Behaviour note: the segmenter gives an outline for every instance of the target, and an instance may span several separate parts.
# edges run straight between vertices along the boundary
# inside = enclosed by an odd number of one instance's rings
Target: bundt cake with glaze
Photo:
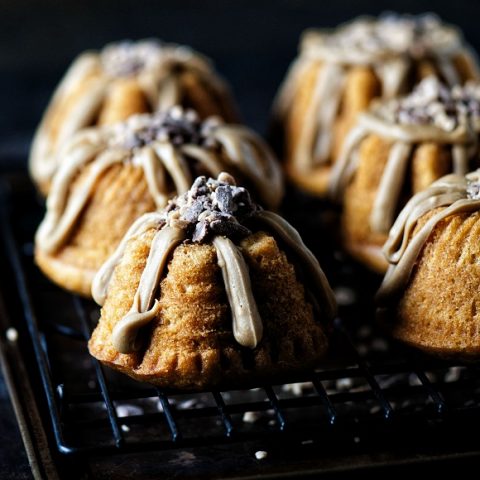
[[[371,268],[381,273],[385,272],[387,264],[381,250],[397,214],[411,196],[429,186],[433,181],[451,172],[462,175],[480,166],[478,144],[480,129],[480,84],[469,82],[464,86],[446,87],[434,77],[428,77],[421,82],[409,96],[373,104],[369,111],[360,115],[356,124],[347,137],[343,151],[332,172],[330,183],[330,196],[344,202],[341,220],[343,244],[348,252]]]
[[[75,60],[56,90],[34,138],[30,158],[30,170],[32,178],[44,194],[48,193],[52,177],[63,159],[57,155],[61,145],[80,129],[96,125],[105,125],[124,120],[133,114],[164,110],[176,105],[196,110],[202,119],[215,114],[230,122],[238,120],[229,89],[216,73],[210,61],[187,47],[171,44],[164,44],[157,40],[127,41],[109,44],[99,52],[91,51],[83,53]]]
[[[164,211],[145,215],[135,222],[114,253],[96,275],[92,290],[93,297],[102,307],[100,320],[89,342],[90,353],[103,363],[136,379],[169,388],[194,389],[258,378],[315,366],[327,349],[326,334],[336,309],[333,294],[317,260],[305,246],[295,229],[275,213],[263,210],[252,202],[246,188],[236,186],[231,175],[221,173],[217,180],[198,177],[188,192],[170,202]]]
[[[450,174],[434,182],[430,187],[414,196],[400,213],[390,232],[383,251],[389,263],[388,270],[377,296],[379,318],[397,339],[428,352],[448,357],[456,356],[469,359],[480,356],[480,170],[465,175]]]
[[[300,189],[316,196],[326,197],[331,168],[338,158],[347,134],[356,120],[358,113],[366,110],[374,98],[388,99],[409,93],[418,82],[425,77],[433,74],[451,86],[479,76],[476,58],[456,28],[445,24],[432,14],[417,16],[389,14],[377,18],[361,17],[332,31],[312,30],[306,31],[302,37],[299,55],[291,67],[275,103],[273,117],[275,127],[274,142],[279,144],[288,178]]]
[[[47,200],[47,213],[36,234],[35,249],[35,260],[45,274],[62,287],[84,295],[90,295],[91,282],[96,271],[113,251],[131,224],[142,214],[165,206],[169,198],[188,190],[194,178],[199,175],[218,175],[221,171],[228,170],[244,183],[252,187],[252,191],[270,207],[278,207],[283,191],[281,170],[268,147],[256,134],[242,126],[226,124],[214,116],[202,121],[194,111],[173,107],[165,112],[137,115],[117,124],[82,130],[66,143],[61,152],[62,162],[53,180],[51,191]]]

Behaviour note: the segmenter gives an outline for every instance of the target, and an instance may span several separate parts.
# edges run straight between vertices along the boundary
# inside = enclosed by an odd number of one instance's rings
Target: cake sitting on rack
[[[374,98],[389,99],[410,92],[417,83],[426,76],[435,75],[450,86],[463,83],[467,80],[479,77],[476,58],[458,30],[443,23],[432,14],[414,17],[403,15],[385,15],[378,18],[361,17],[332,31],[307,31],[302,38],[299,56],[292,66],[278,96],[274,111],[274,120],[277,132],[276,142],[282,144],[286,171],[290,180],[303,190],[318,196],[326,196],[332,166],[337,160],[348,132],[356,121],[358,113],[366,110]]]
[[[247,190],[237,186],[230,175],[221,173],[217,180],[198,177],[188,192],[171,201],[164,211],[145,215],[135,222],[114,253],[95,276],[92,292],[94,299],[103,306],[99,323],[92,335],[89,345],[90,353],[105,364],[136,379],[169,388],[192,389],[251,380],[315,366],[328,348],[326,334],[335,311],[335,301],[328,283],[316,259],[303,243],[296,230],[276,214],[262,209],[252,202]]]
[[[380,318],[385,326],[390,329],[394,337],[413,346],[441,356],[458,356],[464,358],[479,357],[480,350],[480,169],[465,176],[453,174],[445,176],[412,198],[401,212],[391,230],[384,252],[390,265],[377,296]]]
[[[448,88],[432,76],[422,81],[410,95],[397,99],[375,103],[368,112],[360,115],[356,124],[348,136],[340,158],[333,170],[330,185],[332,197],[343,201],[342,224],[343,243],[349,253],[376,271],[384,273],[388,264],[380,251],[397,214],[412,195],[424,189],[437,179],[451,172],[462,175],[480,166],[478,143],[480,131],[480,84],[469,82],[464,86]]]
[[[178,105],[196,110],[202,119],[215,114],[230,122],[238,120],[231,95],[226,85],[215,72],[210,61],[187,47],[162,43],[157,40],[144,40],[135,42],[127,41],[109,44],[99,52],[85,52],[76,59],[57,88],[34,138],[30,158],[30,170],[32,178],[44,194],[48,193],[52,178],[63,158],[57,154],[63,143],[79,130],[86,127],[110,124],[127,119],[131,114],[159,111]]]
[[[47,202],[47,213],[37,232],[35,246],[35,260],[45,274],[62,287],[84,295],[90,295],[92,279],[98,269],[115,249],[118,243],[133,222],[144,213],[164,207],[170,198],[188,190],[194,178],[199,175],[216,175],[225,170],[231,172],[271,209],[279,206],[283,192],[281,170],[267,145],[254,133],[242,126],[225,124],[214,116],[202,121],[194,111],[175,107],[165,112],[132,116],[126,122],[83,130],[66,143],[61,152],[62,162],[54,178]]]

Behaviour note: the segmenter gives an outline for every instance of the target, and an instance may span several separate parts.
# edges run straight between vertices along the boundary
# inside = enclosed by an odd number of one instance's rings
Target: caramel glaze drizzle
[[[292,159],[297,168],[306,173],[316,166],[326,164],[330,161],[333,138],[333,127],[343,94],[343,88],[349,68],[353,65],[372,66],[382,85],[381,98],[388,99],[397,97],[404,87],[414,59],[404,52],[394,52],[386,50],[378,52],[359,51],[354,48],[337,48],[326,42],[330,34],[319,31],[311,30],[302,35],[300,55],[292,65],[285,81],[281,87],[275,103],[274,116],[281,121],[286,118],[294,103],[296,87],[315,61],[321,61],[321,68],[317,75],[316,85],[311,97],[308,108]],[[453,39],[452,43],[432,53],[432,58],[448,85],[452,86],[461,83],[453,61],[456,55],[469,52],[469,48],[461,43],[460,37]]]
[[[340,202],[344,191],[354,175],[358,165],[359,149],[362,141],[370,134],[376,134],[386,139],[394,142],[390,150],[386,165],[377,191],[370,217],[370,228],[375,232],[387,234],[393,222],[402,188],[408,168],[408,163],[415,143],[433,141],[437,143],[452,145],[452,169],[454,174],[465,175],[469,169],[469,161],[476,149],[477,135],[468,121],[461,121],[453,131],[447,131],[433,125],[423,125],[397,124],[388,122],[380,117],[373,108],[370,112],[366,112],[359,115],[357,124],[348,134],[338,160],[333,167],[329,187],[329,195],[332,200]]]
[[[32,146],[29,164],[31,175],[38,183],[50,181],[56,171],[63,156],[58,152],[58,148],[76,132],[91,125],[105,100],[112,77],[105,69],[102,63],[102,52],[88,52],[81,55],[68,70],[51,100],[46,113],[35,135]],[[221,102],[223,111],[230,111],[229,107],[223,99],[228,98],[229,94],[226,86],[213,70],[211,63],[207,58],[185,47],[159,44],[156,60],[149,63],[150,67],[144,67],[135,73],[139,86],[153,111],[162,111],[181,103],[183,92],[180,82],[179,72],[185,69],[197,75],[216,95]],[[50,126],[52,113],[71,91],[84,82],[86,78],[91,79],[89,86],[75,104],[75,106],[63,120],[54,141]]]
[[[116,350],[122,353],[131,353],[141,348],[137,338],[138,330],[156,317],[159,311],[158,292],[163,272],[166,267],[168,258],[178,244],[186,238],[181,228],[164,226],[164,218],[158,213],[150,213],[139,218],[131,228],[114,253],[98,272],[93,283],[92,296],[102,306],[108,294],[108,285],[113,275],[116,265],[121,261],[127,245],[130,240],[152,228],[159,228],[153,239],[145,268],[140,280],[131,309],[126,316],[117,323],[112,333],[112,342]],[[234,337],[241,346],[255,348],[262,339],[263,325],[252,291],[248,267],[239,248],[227,237],[216,235],[212,242],[216,250],[218,264],[221,269],[226,292],[232,315],[232,329]],[[321,300],[324,314],[330,320],[336,313],[336,304],[334,295],[324,274],[317,260],[304,244],[297,231],[278,215],[267,211],[259,211],[251,220],[257,220],[276,233],[290,246],[301,262],[310,278],[314,281],[313,285]]]
[[[98,180],[107,169],[115,163],[131,162],[142,167],[151,194],[158,209],[163,208],[171,196],[167,189],[167,175],[173,180],[176,193],[180,194],[188,190],[193,180],[188,163],[190,159],[198,161],[211,177],[215,177],[229,165],[235,166],[247,178],[252,182],[265,204],[273,208],[277,207],[283,194],[283,183],[281,171],[269,148],[256,134],[241,126],[221,124],[211,131],[209,138],[219,146],[224,155],[213,150],[193,144],[174,145],[167,141],[157,140],[133,151],[127,148],[108,148],[109,126],[81,131],[66,145],[60,154],[65,158],[53,180],[51,191],[47,200],[47,213],[36,234],[36,243],[39,248],[48,253],[56,252],[64,244],[87,203]],[[70,187],[78,172],[84,168],[88,163],[91,167],[87,177],[79,189],[71,195]]]
[[[480,169],[465,176],[463,175],[451,174],[441,178],[425,190],[413,196],[401,212],[390,231],[389,237],[383,248],[384,255],[390,264],[376,298],[378,306],[386,306],[400,294],[407,284],[416,261],[424,245],[438,223],[449,216],[460,213],[467,213],[480,210],[480,198],[469,196],[468,189],[470,184],[480,182]],[[423,226],[411,237],[419,219],[428,212],[432,211],[438,208],[442,208],[438,212],[431,216]]]
[[[136,343],[138,329],[147,324],[156,316],[159,308],[159,302],[155,298],[155,294],[158,286],[169,255],[185,237],[185,232],[180,229],[166,226],[159,230],[157,235],[153,239],[146,265],[141,277],[140,282],[134,297],[132,306],[128,314],[119,322],[115,325],[112,334],[112,342],[117,351],[122,353],[126,353],[137,350],[140,346]]]
[[[251,348],[255,348],[262,338],[263,330],[263,326],[259,312],[253,295],[248,268],[241,252],[229,238],[221,236],[216,236],[213,240],[213,244],[216,250],[218,263],[221,269],[226,292],[232,315],[232,325],[234,337],[240,345]]]

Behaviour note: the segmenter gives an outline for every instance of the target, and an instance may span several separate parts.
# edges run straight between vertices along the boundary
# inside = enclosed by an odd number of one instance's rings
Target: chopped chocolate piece
[[[125,41],[110,44],[103,48],[101,55],[101,63],[104,70],[107,74],[113,77],[127,77],[137,75],[147,71],[158,71],[165,68],[172,72],[177,72],[182,70],[186,62],[190,60],[194,54],[190,48],[174,44],[163,43],[155,39],[139,41]]]
[[[432,76],[424,79],[408,96],[388,102],[377,107],[377,114],[391,122],[406,125],[432,125],[448,132],[453,131],[459,124],[464,123],[471,119],[478,121],[480,117],[480,85],[473,83],[468,83],[464,86],[447,87],[436,78]]]
[[[476,182],[469,182],[467,186],[467,197],[473,200],[479,200],[480,198],[480,184]]]
[[[230,214],[234,212],[237,205],[234,203],[233,198],[232,187],[228,186],[218,186],[213,195],[213,204],[218,206],[221,211]]]
[[[202,243],[208,236],[209,225],[208,223],[204,221],[199,221],[195,226],[194,233],[193,231],[192,237],[192,241],[198,243]]]
[[[199,215],[203,212],[204,208],[203,202],[197,200],[189,207],[184,209],[184,212],[182,212],[182,218],[186,220],[188,222],[193,223],[197,221]]]
[[[252,232],[250,230],[237,222],[224,221],[220,220],[213,220],[210,224],[210,228],[213,233],[229,237],[237,238],[241,238],[247,236]]]
[[[110,142],[112,146],[118,146],[129,149],[134,149],[142,147],[156,141],[168,141],[177,147],[186,144],[191,144],[203,146],[210,148],[215,148],[217,143],[212,134],[221,122],[215,117],[211,117],[202,122],[194,110],[185,110],[178,106],[174,106],[168,110],[151,115],[136,115],[121,123],[114,126],[114,130]]]
[[[231,238],[241,238],[251,234],[250,230],[242,223],[260,209],[252,201],[248,192],[245,188],[236,186],[235,181],[231,175],[222,172],[216,180],[202,176],[197,178],[189,191],[170,202],[165,212],[166,223],[172,226],[185,229],[193,242],[201,243],[207,241],[214,235],[222,235]]]
[[[190,190],[191,196],[192,198],[196,198],[199,196],[203,196],[209,194],[209,190],[204,181],[204,177],[198,177],[194,182]]]
[[[254,208],[254,205],[251,199],[249,192],[244,188],[233,188],[233,200],[236,205],[236,208],[239,215],[243,215],[243,212],[248,212]]]
[[[127,41],[107,45],[102,51],[101,56],[102,65],[106,72],[112,76],[117,77],[132,76],[137,74],[146,68],[148,68],[158,62],[160,56],[162,56],[164,48],[159,41],[151,40],[137,42]]]
[[[460,42],[460,38],[457,30],[442,23],[438,17],[432,14],[418,15],[414,16],[410,15],[387,14],[381,16],[377,19],[368,17],[362,17],[339,28],[333,33],[320,37],[321,41],[329,48],[348,49],[384,57],[389,54],[403,55],[408,54],[414,58],[422,58],[439,50],[447,49]]]

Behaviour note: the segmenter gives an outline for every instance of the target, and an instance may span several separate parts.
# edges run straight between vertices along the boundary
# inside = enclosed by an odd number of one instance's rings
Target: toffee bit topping
[[[187,144],[193,144],[213,148],[217,142],[212,138],[211,134],[221,123],[217,117],[210,117],[202,121],[194,110],[185,110],[178,106],[174,106],[168,110],[150,115],[146,114],[133,116],[124,122],[115,125],[111,142],[111,146],[120,146],[129,149],[140,148],[153,142],[158,141],[169,142],[176,146]]]
[[[103,48],[100,54],[102,64],[106,73],[113,77],[125,77],[137,75],[143,71],[158,68],[165,64],[171,63],[180,65],[186,62],[194,56],[193,51],[187,47],[171,44],[163,43],[155,39],[135,41],[126,41],[109,44]]]
[[[167,207],[165,217],[166,225],[187,230],[187,235],[193,242],[200,243],[207,241],[214,235],[220,235],[232,238],[243,238],[252,232],[242,223],[256,213],[260,207],[253,203],[248,192],[245,188],[236,186],[234,178],[226,173],[221,173],[216,180],[202,176],[197,178],[189,191],[171,201]]]
[[[138,74],[143,70],[149,68],[155,64],[162,53],[162,46],[160,42],[155,40],[146,40],[137,42],[130,41],[126,41],[110,44],[103,48],[101,55],[101,60],[103,67],[108,74],[115,77],[132,76]]]
[[[467,191],[467,197],[472,200],[480,200],[480,183],[471,181],[467,183],[466,193]]]
[[[435,77],[426,77],[414,90],[411,94],[404,98],[393,100],[379,108],[378,112],[387,120],[393,123],[398,123],[406,125],[433,125],[447,132],[453,131],[458,125],[472,119],[476,121],[480,120],[480,84],[468,83],[463,87],[458,85],[451,88],[446,87]]]
[[[352,49],[375,55],[388,53],[407,54],[414,58],[421,58],[438,49],[458,44],[460,40],[458,33],[455,29],[442,23],[436,15],[428,14],[415,16],[387,13],[376,19],[366,17],[353,21],[338,29],[332,34],[326,37],[325,41],[328,47]]]

